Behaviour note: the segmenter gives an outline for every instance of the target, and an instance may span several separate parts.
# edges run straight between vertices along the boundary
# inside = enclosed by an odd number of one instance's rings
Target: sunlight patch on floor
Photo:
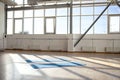
[[[38,76],[42,76],[42,74],[41,74],[35,70],[27,63],[26,62],[22,57],[17,54],[9,54],[9,55],[11,58],[13,62],[13,65],[15,65],[15,67],[20,74],[23,75],[27,75]]]
[[[114,63],[108,62],[97,60],[87,58],[83,57],[75,57],[80,59],[83,60],[90,61],[95,63],[99,63],[100,64],[109,66],[117,68],[120,68],[120,64],[116,64]]]

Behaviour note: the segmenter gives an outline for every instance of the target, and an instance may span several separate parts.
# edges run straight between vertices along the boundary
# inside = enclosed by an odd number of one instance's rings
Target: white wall
[[[109,35],[105,34],[107,35],[101,35],[103,34],[99,35],[95,34],[97,35],[88,35],[83,38],[83,40],[81,40],[81,42],[75,47],[75,51],[88,51],[103,52],[120,52],[120,35],[118,34],[119,35],[115,34],[107,34]],[[79,35],[74,35],[74,40],[75,38],[74,43],[77,41],[75,40],[79,40],[77,39],[81,36]]]
[[[67,36],[65,35],[12,35],[10,36],[11,35],[7,36],[7,49],[18,49],[31,50],[29,49],[34,50],[56,50],[63,51],[67,51]]]
[[[70,51],[83,51],[81,52],[85,51],[100,52],[120,52],[120,35],[111,34],[107,35],[99,35],[95,34],[97,35],[86,35],[82,41],[75,47],[74,48],[74,44],[76,41],[81,36],[79,35],[10,35],[12,36],[8,35],[7,38],[7,49],[20,49],[31,50],[29,49],[36,50],[49,50],[68,51],[72,52]]]
[[[0,2],[0,50],[3,49],[3,39],[4,27],[5,23],[3,22],[5,21],[4,16],[5,12],[4,14],[4,4]]]

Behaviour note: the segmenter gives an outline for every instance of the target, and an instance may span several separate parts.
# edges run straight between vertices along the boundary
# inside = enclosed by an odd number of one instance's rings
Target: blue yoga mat
[[[57,59],[42,59],[38,60],[24,60],[29,63],[42,62],[59,62],[63,61],[63,60]],[[66,60],[64,60],[64,61],[68,61]]]
[[[71,62],[65,62],[61,63],[57,62],[59,63],[55,63],[43,64],[31,64],[31,66],[35,69],[48,68],[52,68],[65,67],[69,67],[80,66],[84,66],[86,64],[82,64],[73,62],[69,63]]]
[[[24,60],[28,63],[32,63],[37,62],[47,62],[43,60]]]

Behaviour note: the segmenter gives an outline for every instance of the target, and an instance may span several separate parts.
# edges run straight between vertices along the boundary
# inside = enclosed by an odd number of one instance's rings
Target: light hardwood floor
[[[0,80],[120,80],[120,54],[109,54],[103,53],[105,54],[91,53],[74,53],[56,52],[44,52],[26,51],[6,51],[4,52],[0,52]],[[61,58],[66,59],[72,62],[77,62],[82,64],[86,64],[84,66],[66,67],[48,68],[35,69],[30,66],[31,63],[28,63],[24,60],[26,59],[39,60],[40,58],[47,59]]]

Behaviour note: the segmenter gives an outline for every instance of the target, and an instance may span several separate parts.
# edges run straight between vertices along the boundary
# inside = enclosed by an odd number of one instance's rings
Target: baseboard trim
[[[102,54],[120,54],[120,52],[102,52],[90,51],[69,51],[57,50],[35,50],[29,49],[31,50],[25,49],[4,49],[6,50],[19,51],[29,51],[42,52],[58,52],[71,53],[89,53]]]

